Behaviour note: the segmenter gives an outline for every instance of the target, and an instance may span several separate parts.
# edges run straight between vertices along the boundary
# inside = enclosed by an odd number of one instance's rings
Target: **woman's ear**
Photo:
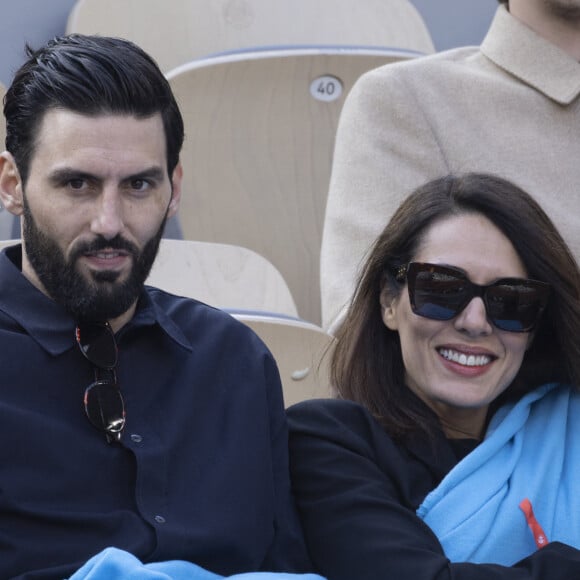
[[[392,298],[386,286],[382,290],[380,296],[381,309],[383,322],[387,328],[394,331],[398,330],[397,307],[398,302],[397,298]]]
[[[9,152],[5,151],[0,154],[0,200],[6,209],[14,215],[19,216],[23,213],[23,189],[20,174],[13,157]]]

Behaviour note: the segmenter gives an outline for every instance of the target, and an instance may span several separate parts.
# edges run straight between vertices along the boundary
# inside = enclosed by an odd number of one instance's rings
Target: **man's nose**
[[[97,206],[95,210],[95,214],[91,224],[91,231],[96,234],[100,235],[106,239],[112,239],[124,230],[124,226],[123,207],[120,192],[113,186],[108,188],[104,188],[102,193],[96,200]]]

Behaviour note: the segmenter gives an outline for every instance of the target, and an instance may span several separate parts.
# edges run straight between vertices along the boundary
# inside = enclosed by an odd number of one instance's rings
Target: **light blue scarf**
[[[190,562],[177,560],[146,564],[141,563],[139,559],[127,552],[116,548],[107,548],[92,558],[68,580],[111,580],[115,579],[132,580],[220,580],[225,577],[206,570]],[[226,577],[231,580],[326,580],[315,574],[301,574],[254,572],[234,575]]]
[[[519,504],[526,499],[530,501],[537,521],[550,541],[560,541],[580,549],[580,396],[565,385],[547,384],[529,393],[516,403],[500,409],[493,418],[483,442],[451,470],[441,483],[425,499],[417,513],[437,535],[448,558],[454,562],[494,563],[504,565],[511,565],[533,553],[537,548],[533,533]]]

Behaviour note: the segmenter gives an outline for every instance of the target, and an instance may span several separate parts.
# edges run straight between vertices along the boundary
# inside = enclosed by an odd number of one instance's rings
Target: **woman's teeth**
[[[491,357],[486,355],[468,355],[449,349],[439,349],[439,352],[442,357],[446,359],[464,366],[483,366],[491,362]]]

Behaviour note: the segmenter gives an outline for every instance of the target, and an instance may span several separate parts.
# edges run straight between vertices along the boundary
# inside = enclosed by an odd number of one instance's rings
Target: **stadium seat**
[[[147,283],[164,289],[174,294],[192,297],[218,308],[235,311],[262,311],[290,317],[297,317],[296,305],[285,281],[277,269],[267,260],[255,252],[242,247],[226,244],[184,240],[163,239]]]
[[[193,61],[169,72],[167,76],[181,108],[186,128],[186,138],[181,158],[184,166],[183,194],[178,215],[184,238],[234,244],[249,248],[264,256],[277,267],[288,284],[298,307],[299,317],[320,325],[319,255],[336,128],[345,95],[363,72],[380,65],[416,57],[415,53],[399,50],[335,49],[295,49],[268,51],[241,51],[222,56]]]
[[[126,38],[135,42],[155,57],[163,71],[168,71],[191,60],[221,52],[260,47],[289,46],[333,46],[394,47],[426,53],[435,51],[430,35],[419,13],[409,0],[299,0],[77,0],[69,15],[67,29],[68,33],[101,34]]]
[[[313,398],[325,398],[333,396],[329,376],[329,363],[335,338],[329,335],[320,327],[301,320],[291,320],[283,318],[233,313],[233,316],[254,330],[269,348],[277,362],[282,382],[285,406],[289,406],[300,401]]]

